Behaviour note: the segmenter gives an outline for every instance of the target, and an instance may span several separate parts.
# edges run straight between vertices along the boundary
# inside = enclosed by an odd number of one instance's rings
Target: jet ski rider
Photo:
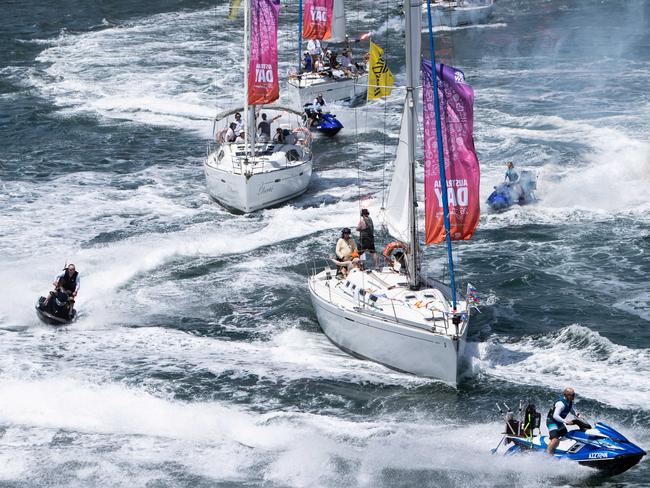
[[[53,285],[57,288],[61,288],[74,298],[77,294],[80,288],[80,280],[79,273],[77,272],[74,264],[69,264],[54,280]]]
[[[560,441],[560,438],[567,434],[567,430],[566,425],[573,425],[573,420],[565,421],[566,417],[570,412],[575,418],[580,417],[573,403],[575,398],[575,392],[573,388],[567,387],[559,398],[549,410],[546,421],[549,432],[550,441],[547,447],[548,454],[553,455]]]

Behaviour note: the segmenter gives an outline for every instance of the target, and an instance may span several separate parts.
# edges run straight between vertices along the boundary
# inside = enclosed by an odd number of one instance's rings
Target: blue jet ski
[[[494,191],[488,196],[487,202],[492,209],[498,211],[502,211],[516,204],[520,205],[524,205],[532,203],[536,201],[534,193],[537,187],[537,178],[536,174],[528,170],[524,170],[517,181],[513,183],[509,182],[504,182],[494,187]]]
[[[342,123],[337,119],[335,115],[328,112],[323,112],[319,110],[314,110],[312,104],[304,104],[304,121],[306,125],[312,133],[322,134],[330,137],[336,135],[343,127]]]
[[[573,419],[575,429],[570,430],[561,440],[554,454],[555,458],[574,462],[598,470],[598,476],[612,476],[620,474],[635,466],[647,454],[644,450],[630,441],[622,434],[610,426],[602,422],[597,422],[594,427],[579,419]],[[529,404],[521,420],[516,419],[509,407],[505,413],[506,425],[506,430],[500,444],[491,452],[495,453],[503,441],[507,445],[512,444],[504,454],[508,456],[534,452],[546,455],[546,450],[549,440],[548,436],[541,435],[540,427],[541,415],[535,409],[535,405]]]
[[[68,325],[76,320],[77,314],[74,308],[74,301],[70,295],[65,291],[60,288],[50,293],[49,300],[45,297],[41,296],[38,300],[35,307],[38,318],[46,324],[56,326]]]

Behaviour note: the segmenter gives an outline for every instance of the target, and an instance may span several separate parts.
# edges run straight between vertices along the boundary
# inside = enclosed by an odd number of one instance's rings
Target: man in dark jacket
[[[368,209],[365,208],[361,210],[361,218],[356,228],[360,235],[360,240],[359,253],[361,254],[365,252],[372,255],[374,267],[377,267],[379,260],[379,256],[376,252],[374,238],[374,225],[369,213]]]

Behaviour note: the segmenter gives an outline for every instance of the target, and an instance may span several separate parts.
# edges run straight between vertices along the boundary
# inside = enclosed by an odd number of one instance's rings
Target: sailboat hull
[[[318,94],[322,94],[325,102],[333,102],[337,101],[350,102],[367,95],[368,74],[362,75],[355,79],[351,78],[337,81],[337,80],[321,77],[317,75],[307,74],[309,75],[303,75],[301,79],[293,78],[289,79],[287,83],[287,89],[293,101],[301,107],[308,103],[312,103]]]
[[[211,197],[227,209],[239,212],[247,213],[277,205],[300,195],[307,190],[312,175],[312,161],[310,160],[301,164],[268,172],[256,173],[248,176],[218,169],[206,162],[204,166],[208,191]]]
[[[456,339],[405,324],[357,313],[350,313],[323,300],[310,286],[311,300],[321,328],[330,341],[347,353],[360,358],[373,361],[395,370],[420,376],[438,379],[453,386],[457,386],[459,364],[465,348],[466,338],[462,336]]]

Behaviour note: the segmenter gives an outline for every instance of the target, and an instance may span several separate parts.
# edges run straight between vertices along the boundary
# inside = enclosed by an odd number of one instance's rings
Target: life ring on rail
[[[400,250],[406,253],[409,247],[404,243],[396,240],[391,242],[386,245],[383,251],[383,256],[386,258],[392,259],[392,253],[397,250]]]

